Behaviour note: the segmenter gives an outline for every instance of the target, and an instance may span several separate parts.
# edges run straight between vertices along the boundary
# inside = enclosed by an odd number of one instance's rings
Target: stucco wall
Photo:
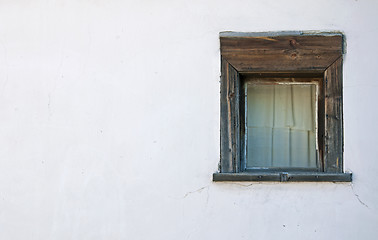
[[[378,2],[363,0],[332,1],[328,0],[314,1],[196,1],[109,1],[101,0],[55,1],[1,0],[0,5],[0,239],[30,240],[59,239],[196,239],[376,239],[378,234],[378,188],[377,106]],[[219,32],[227,30],[254,32],[288,30],[339,30],[345,32],[347,43],[344,71],[345,167],[354,173],[353,183],[213,183],[211,174],[216,171],[219,160],[219,81],[220,72]]]

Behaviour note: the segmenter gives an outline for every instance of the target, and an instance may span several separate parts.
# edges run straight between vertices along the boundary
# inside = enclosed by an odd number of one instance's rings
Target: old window
[[[221,156],[219,173],[214,173],[213,181],[333,181],[351,181],[351,173],[343,172],[343,131],[342,98],[342,69],[343,35],[339,33],[310,34],[301,32],[279,33],[237,33],[228,32],[220,34],[222,67],[221,84]]]

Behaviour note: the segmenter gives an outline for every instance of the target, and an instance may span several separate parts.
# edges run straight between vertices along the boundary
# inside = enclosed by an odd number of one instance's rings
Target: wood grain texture
[[[221,93],[221,104],[220,108],[221,112],[220,126],[221,136],[221,149],[220,172],[236,172],[239,170],[240,160],[240,118],[239,114],[240,90],[239,91],[240,85],[239,73],[226,61],[222,58]]]
[[[226,60],[240,73],[245,72],[280,71],[300,71],[323,72],[331,64],[342,55],[342,35],[328,36],[307,36],[287,36],[265,37],[220,37],[221,49],[221,55]]]
[[[324,152],[325,154],[324,147],[325,126],[325,101],[324,97],[325,93],[324,86],[324,74],[323,72],[323,76],[319,82],[318,103],[318,116],[317,114],[318,120],[318,162],[319,166],[318,166],[321,171],[324,171]]]
[[[222,70],[221,81],[221,101],[220,105],[221,115],[220,121],[221,141],[221,150],[220,173],[214,175],[214,181],[229,179],[231,181],[245,180],[252,181],[257,180],[262,177],[249,173],[244,173],[239,176],[238,172],[243,172],[243,161],[245,144],[244,139],[244,93],[241,84],[251,78],[270,78],[270,81],[292,81],[293,76],[298,81],[308,82],[310,78],[317,78],[320,90],[318,101],[318,117],[319,171],[332,175],[292,175],[291,180],[298,181],[315,181],[319,178],[323,181],[351,181],[351,174],[335,175],[343,172],[343,129],[342,96],[342,69],[343,37],[341,33],[336,35],[255,36],[242,37],[234,36],[221,37],[221,66]],[[268,175],[262,178],[273,180],[282,179],[282,176]],[[221,175],[235,172],[238,175]]]
[[[342,94],[342,58],[340,58],[332,64],[324,73],[325,89],[325,126],[324,149],[325,152],[324,157],[324,172],[343,172],[343,118],[342,101],[343,103]]]

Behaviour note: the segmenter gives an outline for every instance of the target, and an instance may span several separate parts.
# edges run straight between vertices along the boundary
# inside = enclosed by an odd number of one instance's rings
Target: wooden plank
[[[325,120],[324,155],[324,172],[343,172],[343,130],[342,89],[342,58],[340,58],[332,64],[324,73],[325,89]]]
[[[229,51],[237,51],[242,52],[248,50],[255,50],[259,51],[270,50],[286,50],[297,49],[308,50],[315,53],[317,52],[332,51],[339,51],[341,54],[342,48],[342,35],[303,35],[301,36],[282,36],[260,37],[220,37],[221,45],[221,53]]]
[[[302,77],[260,77],[258,76],[254,77],[250,77],[250,75],[241,75],[241,79],[245,82],[258,83],[280,84],[287,83],[318,83],[322,81],[323,77],[322,78],[318,77],[306,77],[308,78]]]
[[[246,73],[241,74],[242,79],[255,78],[269,78],[267,79],[276,78],[291,78],[302,79],[315,78],[319,78],[323,79],[324,75],[324,72],[317,72],[319,73],[313,72],[258,72],[256,73],[250,72]],[[302,80],[305,81],[307,80]]]
[[[311,172],[261,172],[251,173],[213,173],[213,181],[265,181],[288,182],[352,182],[352,173],[333,173]]]
[[[234,68],[240,72],[284,71],[300,71],[323,72],[333,62],[342,55],[342,35],[335,35],[331,36],[286,36],[264,37],[221,37],[221,56],[228,61]]]
[[[311,78],[325,77],[321,80],[316,79],[320,86],[318,111],[319,166],[319,171],[335,174],[343,172],[343,132],[342,109],[342,67],[343,37],[341,33],[334,35],[301,35],[269,36],[224,36],[220,38],[222,59],[221,94],[221,147],[220,174],[243,172],[240,163],[243,159],[245,143],[240,135],[244,135],[244,108],[241,83],[251,77],[268,77],[274,82],[277,77],[284,81],[292,82],[292,77],[297,77],[298,82],[307,82]],[[315,176],[310,175],[295,175],[295,179],[309,181]],[[325,181],[333,181],[334,175],[323,175],[319,178]],[[294,179],[287,176],[279,175],[279,180]],[[249,175],[244,178],[253,180],[256,176]],[[343,175],[342,179],[351,179],[351,175]],[[264,179],[272,179],[271,174]],[[231,178],[238,179],[238,174]],[[239,79],[241,74],[243,80]],[[278,178],[275,174],[273,178]]]
[[[266,173],[263,172],[259,173],[214,173],[213,176],[213,181],[280,181],[280,174],[278,173],[270,173],[272,172]]]
[[[234,86],[235,86],[234,90],[235,92],[233,102],[234,100],[234,104],[233,113],[235,121],[234,126],[234,133],[235,131],[233,150],[234,154],[233,159],[234,172],[239,172],[240,170],[241,148],[241,130],[240,132],[241,127],[240,122],[241,124],[240,113],[240,99],[241,95],[240,93],[241,89],[241,85],[239,73],[230,65],[229,64],[231,75],[230,74],[231,79],[230,80],[234,82]]]
[[[276,52],[278,51],[261,54],[254,54],[248,55],[247,53],[243,54],[223,54],[222,56],[240,72],[251,72],[272,71],[276,70],[283,71],[312,71],[316,72],[324,71],[328,65],[335,61],[341,55],[337,52],[331,52],[326,54],[314,55],[306,55],[299,51],[286,51]]]
[[[318,83],[318,88],[319,86],[318,93],[318,113],[317,117],[318,121],[318,151],[317,156],[318,160],[317,165],[318,163],[318,168],[322,171],[324,171],[324,146],[325,126],[325,110],[324,89],[324,75],[321,80]]]
[[[239,170],[240,156],[240,119],[239,115],[240,87],[240,81],[238,72],[226,61],[222,58],[221,93],[220,91],[221,99],[221,104],[220,108],[221,114],[220,124],[221,138],[221,151],[220,172],[235,172]]]
[[[221,148],[220,157],[220,172],[233,172],[232,165],[232,146],[230,142],[231,138],[231,134],[230,123],[231,119],[230,114],[230,103],[228,97],[229,87],[228,74],[228,62],[222,59],[221,62],[221,79],[220,100],[221,98],[220,105],[220,137],[221,141],[220,150]]]

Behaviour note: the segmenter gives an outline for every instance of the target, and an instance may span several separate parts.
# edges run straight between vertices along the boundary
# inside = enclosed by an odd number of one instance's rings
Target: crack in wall
[[[367,208],[369,208],[369,206],[361,200],[359,196],[355,191],[353,187],[353,184],[350,184],[352,191],[355,196],[360,203],[362,205],[366,207]]]
[[[185,198],[191,194],[195,193],[199,193],[203,191],[201,190],[205,190],[204,189],[209,187],[209,185],[202,187],[196,190],[192,191],[186,193],[183,198]]]

